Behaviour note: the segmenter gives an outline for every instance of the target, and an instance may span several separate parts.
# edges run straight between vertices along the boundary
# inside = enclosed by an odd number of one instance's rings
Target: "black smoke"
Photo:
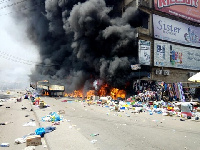
[[[38,48],[41,57],[40,62],[36,65],[35,69],[30,76],[30,81],[48,80],[53,84],[58,84],[65,85],[67,93],[91,85],[96,79],[100,79],[111,86],[116,88],[125,89],[127,84],[133,81],[135,75],[131,69],[130,65],[137,63],[138,53],[136,33],[135,27],[142,26],[140,11],[133,7],[128,8],[122,15],[122,0],[42,0],[37,0],[33,1],[29,0],[24,4],[19,6],[15,16],[16,20],[25,20],[27,24],[27,32],[29,37]]]

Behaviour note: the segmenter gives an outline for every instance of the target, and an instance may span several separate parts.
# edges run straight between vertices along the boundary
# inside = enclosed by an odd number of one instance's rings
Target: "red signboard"
[[[154,0],[154,6],[156,10],[168,13],[168,14],[177,16],[185,19],[188,20],[195,22],[200,23],[200,6],[199,0]]]

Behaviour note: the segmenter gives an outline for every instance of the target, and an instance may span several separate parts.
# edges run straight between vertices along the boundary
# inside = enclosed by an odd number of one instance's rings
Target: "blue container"
[[[122,107],[119,109],[124,110],[125,110],[125,107]]]

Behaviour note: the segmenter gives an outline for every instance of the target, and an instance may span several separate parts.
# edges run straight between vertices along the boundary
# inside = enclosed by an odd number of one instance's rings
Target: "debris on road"
[[[95,140],[93,140],[90,142],[94,144],[98,141],[94,139]]]
[[[16,139],[15,140],[15,144],[21,144],[26,142],[26,139],[22,138],[18,138]]]
[[[35,150],[35,146],[29,146],[24,149],[25,150]]]
[[[100,134],[91,134],[90,136],[95,137],[93,136],[98,136]]]
[[[0,147],[9,147],[11,145],[8,143],[1,143]]]
[[[34,122],[28,122],[23,125],[24,126],[36,126],[36,123]]]
[[[41,138],[41,136],[39,135],[35,135],[27,137],[26,142],[26,146],[35,146],[42,145]]]

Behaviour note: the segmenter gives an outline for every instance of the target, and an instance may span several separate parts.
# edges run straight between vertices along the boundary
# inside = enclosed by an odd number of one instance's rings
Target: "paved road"
[[[9,143],[11,147],[0,147],[0,149],[15,150],[22,150],[26,148],[26,143],[19,144],[15,144],[15,140],[31,133],[34,133],[36,129],[40,127],[36,119],[35,113],[32,111],[30,111],[32,107],[32,105],[29,100],[24,99],[20,102],[17,102],[17,98],[23,96],[24,92],[22,93],[21,94],[15,91],[11,91],[10,95],[5,93],[7,92],[0,92],[0,102],[3,106],[0,106],[0,123],[5,123],[5,122],[9,123],[5,125],[0,125],[0,144],[3,143]],[[44,139],[42,139],[42,145],[38,146],[37,145],[37,150],[42,150],[46,149],[47,150],[47,148],[43,148],[47,145],[46,144]],[[28,122],[32,122],[31,121],[30,119],[35,120],[35,126],[22,126]],[[22,109],[20,108],[25,108],[24,107],[28,109]]]
[[[93,105],[89,106],[84,103],[78,102],[60,102],[67,98],[58,99],[46,97],[41,97],[50,107],[43,109],[39,109],[38,107],[34,107],[34,110],[38,119],[41,120],[41,117],[47,115],[51,112],[56,112],[60,110],[65,110],[65,114],[63,114],[64,120],[61,124],[56,126],[58,128],[52,132],[45,135],[45,138],[47,141],[48,148],[51,150],[75,150],[79,149],[84,150],[93,150],[97,149],[102,150],[127,150],[136,149],[141,150],[145,149],[152,150],[183,150],[181,149],[199,150],[200,144],[199,140],[200,138],[200,127],[199,129],[200,122],[191,120],[181,121],[179,117],[174,117],[164,116],[157,114],[149,115],[147,112],[138,114],[131,113],[131,110],[127,110],[124,112],[119,112],[111,111],[106,107],[99,106]],[[47,126],[52,124],[48,122],[44,122],[40,121],[40,126]],[[100,134],[94,137],[90,134],[96,134]]]

